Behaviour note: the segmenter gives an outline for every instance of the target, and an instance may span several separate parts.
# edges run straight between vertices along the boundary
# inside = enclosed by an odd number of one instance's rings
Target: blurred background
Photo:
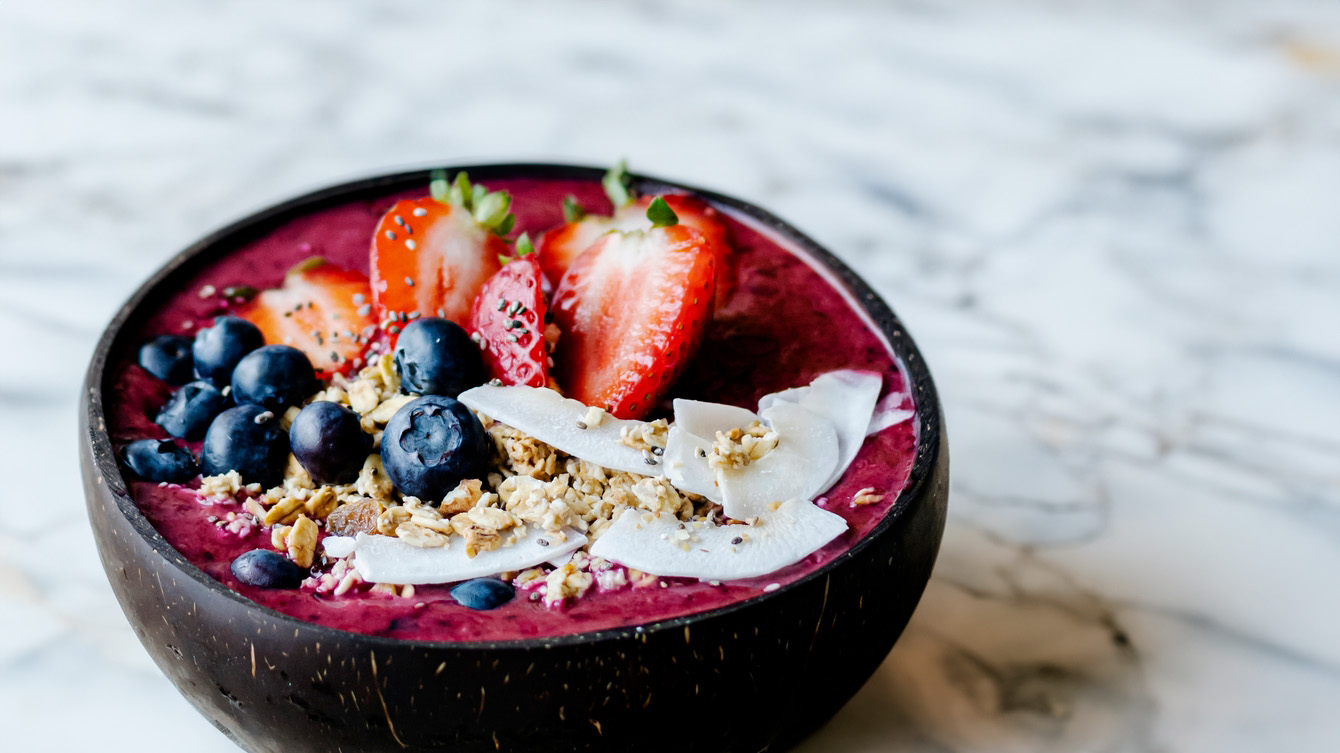
[[[233,751],[157,672],[124,621],[97,562],[77,480],[76,407],[84,367],[103,325],[145,276],[194,239],[271,202],[333,182],[411,166],[533,159],[605,165],[626,156],[634,170],[736,194],[788,219],[858,269],[902,315],[930,363],[945,403],[953,462],[950,519],[936,574],[911,625],[869,686],[802,751],[1334,751],[1340,731],[1340,283],[1340,5],[1333,0],[881,2],[192,2],[0,1],[0,454],[0,722],[7,750]]]

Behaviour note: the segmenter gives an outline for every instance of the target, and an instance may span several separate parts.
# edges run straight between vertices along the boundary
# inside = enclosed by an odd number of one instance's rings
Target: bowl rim
[[[158,556],[173,564],[185,576],[239,605],[291,627],[307,629],[326,640],[358,639],[380,647],[468,650],[529,649],[591,644],[631,639],[683,627],[763,605],[799,587],[829,575],[843,563],[855,557],[904,517],[912,503],[929,504],[930,496],[921,493],[932,480],[941,449],[943,415],[935,385],[921,353],[892,309],[868,284],[834,254],[790,224],[755,204],[718,192],[642,174],[632,174],[633,185],[640,193],[685,192],[750,219],[794,245],[821,272],[828,272],[881,333],[895,355],[913,395],[918,434],[912,471],[906,484],[881,520],[853,545],[817,569],[780,588],[713,609],[643,624],[543,637],[480,641],[427,641],[366,634],[307,621],[261,605],[221,583],[181,555],[141,513],[120,473],[106,423],[101,394],[111,351],[128,323],[136,319],[152,293],[170,279],[207,262],[215,248],[266,234],[276,224],[335,204],[379,197],[418,185],[426,186],[433,171],[468,172],[473,181],[536,179],[599,180],[608,169],[575,164],[518,162],[424,167],[374,175],[329,185],[262,208],[212,232],[183,249],[155,271],[117,310],[98,340],[86,373],[82,419],[87,421],[90,457],[101,484],[115,499],[118,511]]]

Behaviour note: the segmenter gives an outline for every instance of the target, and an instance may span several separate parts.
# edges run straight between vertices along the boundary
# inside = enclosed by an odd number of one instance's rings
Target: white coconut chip
[[[793,499],[770,511],[754,525],[719,525],[703,522],[681,524],[672,514],[626,512],[591,546],[590,555],[659,576],[689,577],[717,581],[737,580],[765,575],[802,559],[825,545],[846,530],[848,524],[841,516],[817,507],[809,502]]]
[[[721,494],[716,485],[716,477],[705,458],[697,453],[711,453],[711,444],[700,437],[685,432],[677,424],[671,424],[663,458],[665,475],[668,481],[679,490],[703,496],[715,502],[721,502]]]
[[[809,385],[766,395],[759,402],[760,412],[765,414],[771,408],[783,403],[798,405],[829,420],[836,430],[839,450],[839,459],[831,474],[816,494],[827,490],[838,480],[857,455],[867,434],[883,382],[882,376],[876,372],[853,370],[837,370],[820,375]]]
[[[747,409],[723,404],[676,398],[673,403],[675,421],[670,428],[664,455],[666,478],[678,489],[703,496],[717,503],[722,502],[722,495],[717,483],[716,475],[706,460],[707,455],[711,453],[716,432],[744,427],[761,418]]]
[[[769,511],[769,506],[788,499],[809,500],[827,488],[830,477],[838,465],[840,447],[837,432],[829,420],[800,406],[788,403],[777,403],[763,412],[762,418],[779,436],[778,445],[764,456],[739,469],[717,469],[716,476],[725,515],[736,520],[745,520],[763,515]]]
[[[892,426],[899,424],[912,418],[916,413],[912,410],[899,407],[907,397],[906,393],[891,393],[879,401],[871,418],[866,432],[866,436],[872,435]]]
[[[575,551],[587,543],[587,538],[575,530],[565,529],[566,541],[555,541],[553,535],[535,529],[514,544],[490,551],[479,552],[472,558],[467,555],[463,538],[454,534],[448,547],[418,548],[393,537],[359,533],[356,539],[354,564],[364,581],[402,585],[414,585],[448,583],[525,569]]]
[[[747,426],[752,421],[759,420],[759,416],[747,409],[724,404],[684,399],[676,399],[672,402],[676,425],[690,434],[707,439],[709,449],[716,432]]]
[[[341,536],[327,536],[322,542],[324,553],[328,556],[334,558],[343,558],[348,556],[354,552],[357,540],[353,537]]]
[[[621,442],[621,428],[635,429],[645,426],[644,422],[618,419],[606,414],[597,426],[591,426],[584,420],[590,408],[579,401],[562,397],[559,393],[546,388],[484,385],[460,393],[458,399],[467,406],[575,457],[611,469],[646,475],[658,469],[649,466],[643,452]]]

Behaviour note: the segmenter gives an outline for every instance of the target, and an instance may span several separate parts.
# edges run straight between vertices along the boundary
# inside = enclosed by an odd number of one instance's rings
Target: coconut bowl
[[[877,527],[842,554],[816,571],[773,592],[711,611],[630,627],[539,639],[480,642],[418,642],[364,635],[312,624],[260,606],[216,581],[186,560],[154,529],[128,493],[109,439],[104,411],[109,361],[166,291],[177,290],[198,266],[296,216],[351,200],[375,199],[427,184],[430,172],[422,170],[365,179],[317,191],[254,214],[205,238],[180,253],[148,280],[116,314],[97,344],[83,388],[79,442],[88,513],[105,571],[126,617],[159,668],[203,715],[247,752],[351,751],[755,751],[787,749],[824,724],[869,678],[902,632],[923,593],[939,548],[946,515],[948,460],[942,412],[929,371],[902,323],[864,281],[825,249],[764,209],[724,195],[644,177],[634,180],[639,191],[688,190],[723,210],[747,216],[781,235],[852,297],[904,364],[916,406],[918,441],[911,479]],[[599,180],[602,169],[544,164],[505,164],[466,167],[477,181],[522,177]]]

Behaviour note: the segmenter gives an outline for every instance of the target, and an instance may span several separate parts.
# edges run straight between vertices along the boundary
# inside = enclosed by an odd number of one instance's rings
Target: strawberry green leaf
[[[515,244],[516,254],[518,258],[526,256],[536,252],[528,233],[522,233],[517,239]]]
[[[620,161],[616,166],[606,173],[602,180],[604,190],[616,210],[631,203],[633,198],[630,190],[631,178],[627,171],[626,161]]]
[[[662,197],[656,197],[648,207],[646,215],[648,219],[652,222],[654,228],[660,228],[673,226],[678,224],[679,220],[677,215],[669,206]]]
[[[508,214],[492,231],[499,236],[505,236],[511,232],[515,225],[516,218],[514,214]]]
[[[430,172],[430,196],[437,201],[444,202],[448,201],[449,183],[444,170],[436,169]]]
[[[563,201],[563,211],[565,222],[571,223],[576,222],[580,222],[586,215],[586,210],[577,201],[573,195],[567,195]]]
[[[507,191],[489,192],[476,190],[472,202],[474,219],[481,225],[487,228],[495,230],[509,217],[508,210],[512,199]],[[476,189],[482,188],[476,185]]]
[[[319,256],[313,256],[305,259],[292,266],[285,275],[288,276],[300,275],[304,273],[323,266],[327,264],[326,258]]]
[[[470,210],[470,202],[473,197],[470,182],[467,173],[463,171],[457,174],[448,194],[448,201],[452,204]]]
[[[255,297],[260,292],[255,288],[248,285],[235,285],[222,288],[222,296],[226,299],[236,301],[245,301]]]

